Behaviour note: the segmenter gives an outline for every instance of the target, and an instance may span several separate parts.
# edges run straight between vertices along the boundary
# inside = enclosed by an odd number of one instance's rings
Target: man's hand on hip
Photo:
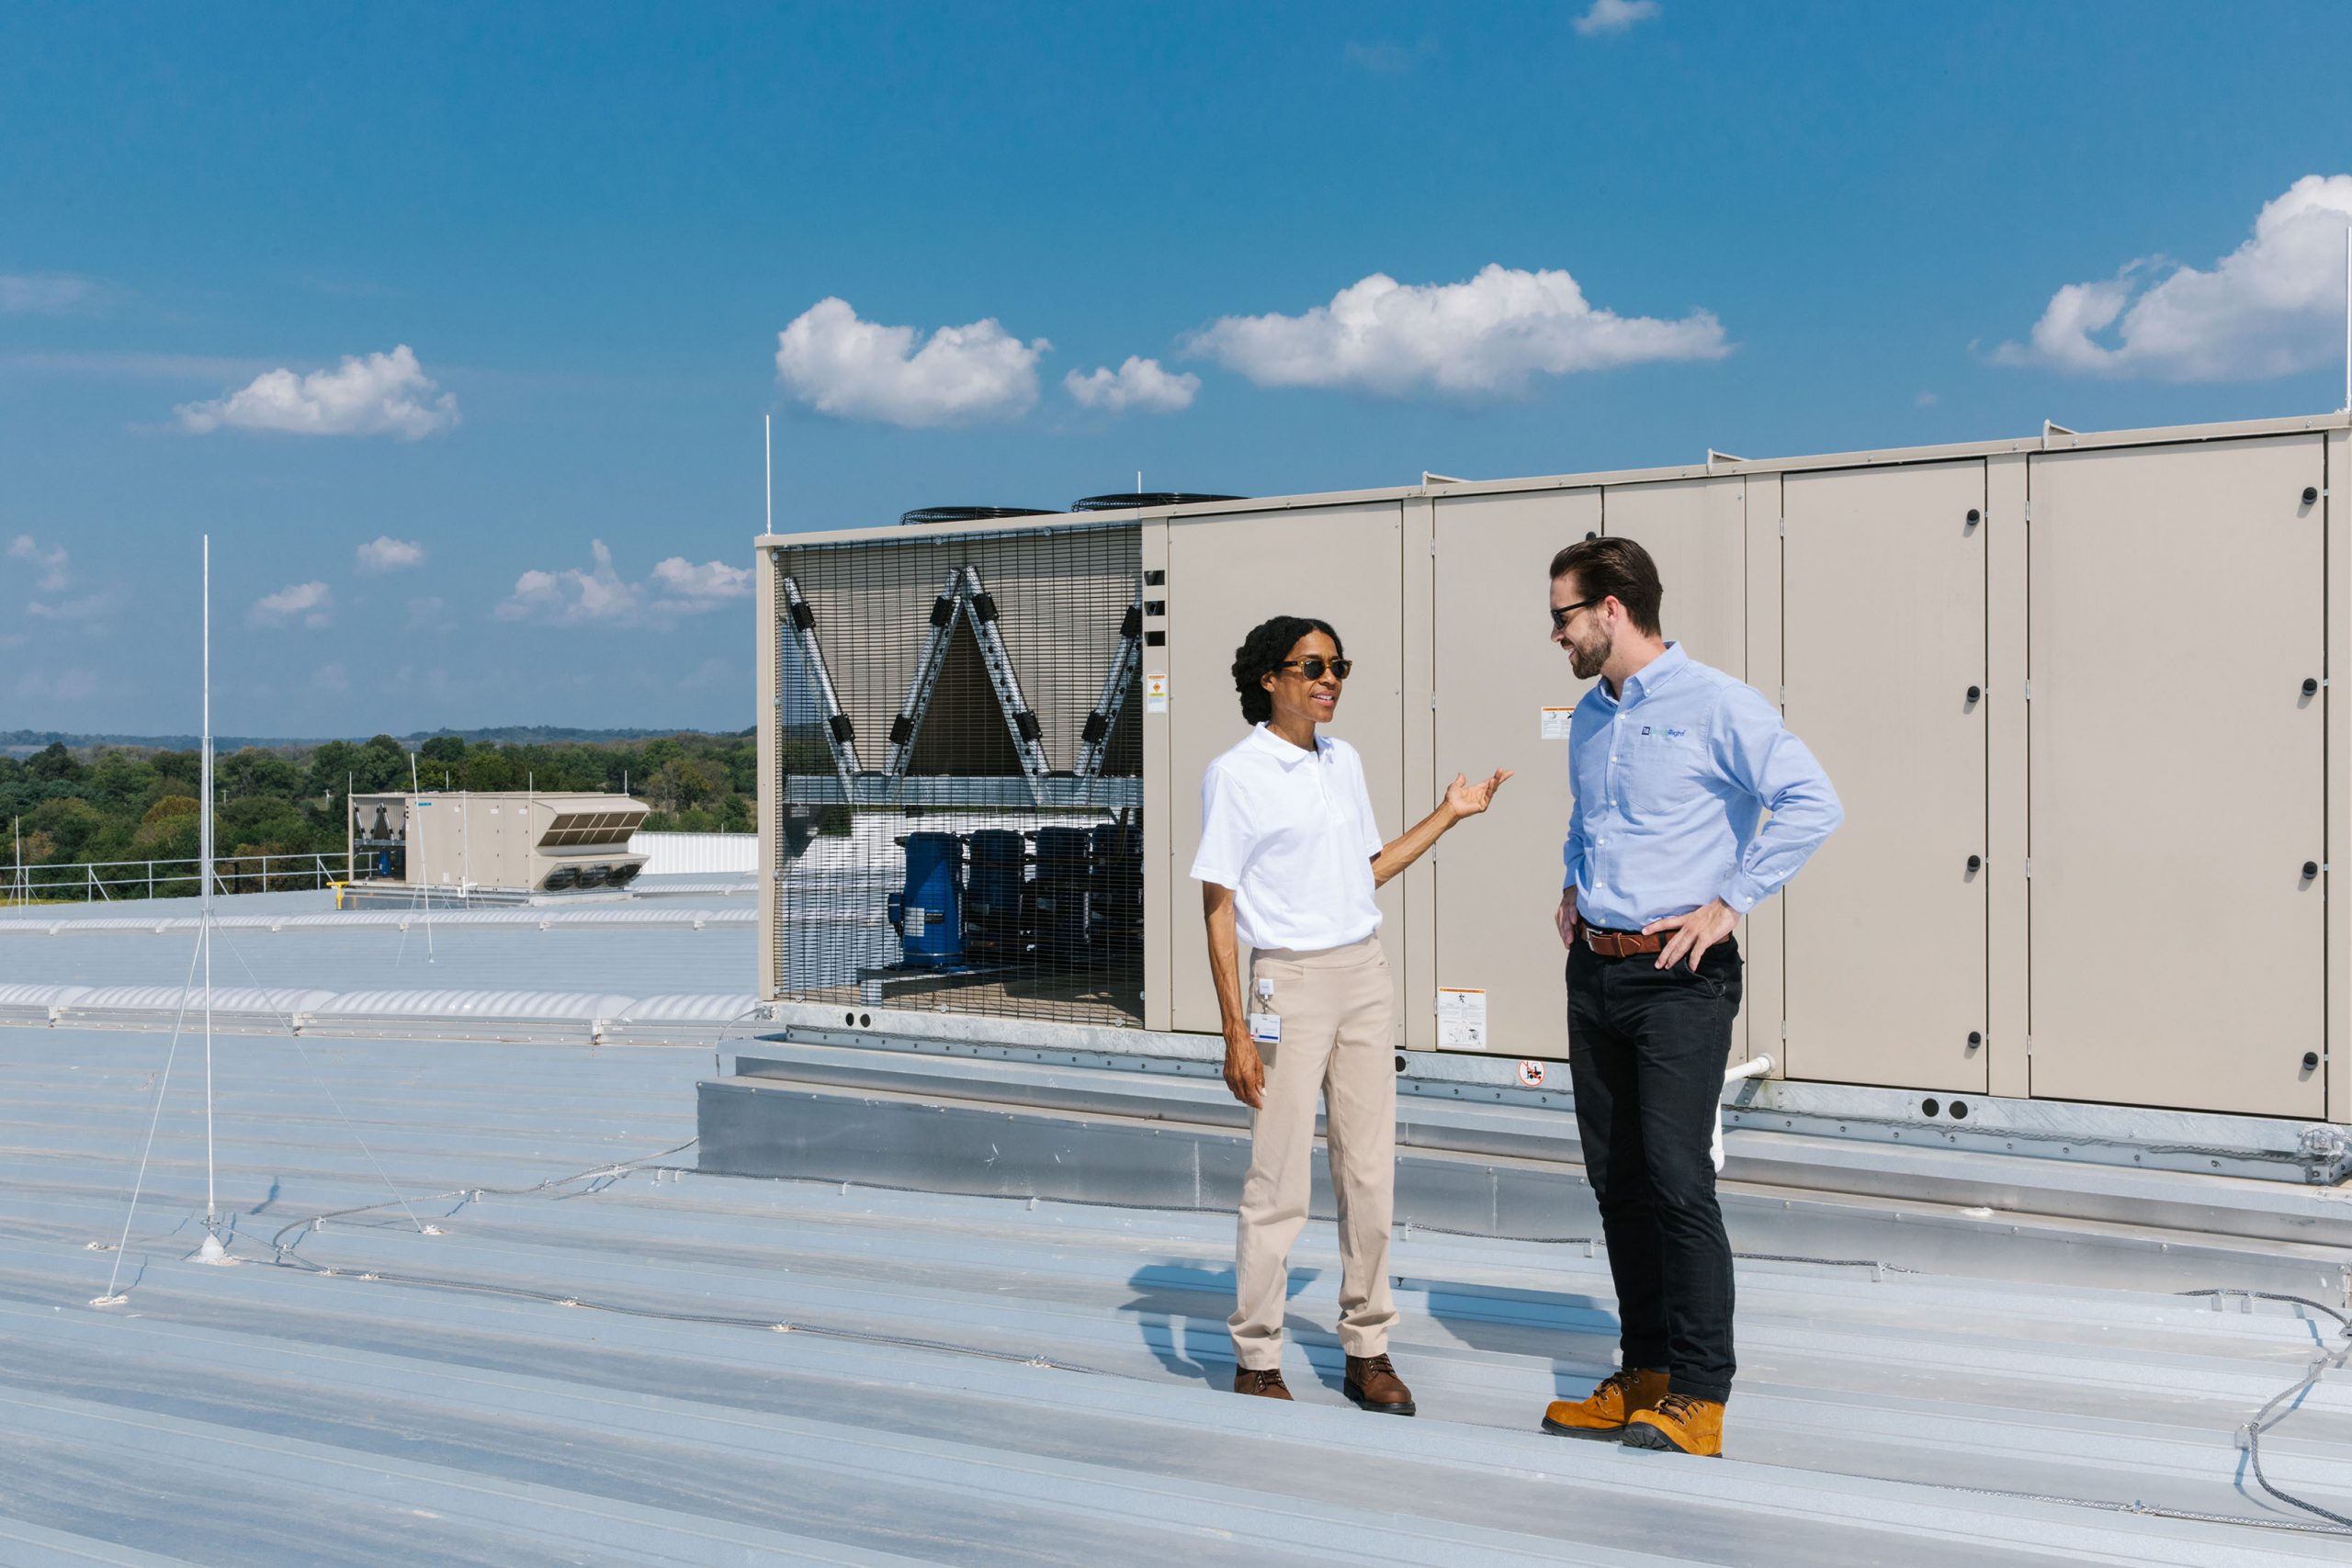
[[[1574,885],[1565,888],[1555,916],[1555,925],[1565,948],[1573,951],[1577,943],[1580,923],[1577,912],[1577,893]]]
[[[1738,921],[1738,913],[1718,898],[1688,914],[1662,919],[1644,927],[1644,934],[1673,931],[1674,935],[1658,955],[1656,966],[1660,969],[1669,968],[1688,956],[1689,967],[1695,973],[1706,950],[1730,934]]]

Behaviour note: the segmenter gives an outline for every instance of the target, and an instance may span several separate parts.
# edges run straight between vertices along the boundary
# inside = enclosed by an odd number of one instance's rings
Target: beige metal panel
[[[1194,939],[1200,924],[1195,908],[1178,900],[1193,890],[1183,865],[1172,865],[1168,855],[1178,795],[1171,787],[1170,716],[1164,704],[1156,713],[1148,697],[1142,705],[1144,817],[1147,852],[1143,857],[1144,949],[1144,1028],[1155,1031],[1170,1031],[1174,941]],[[1181,588],[1168,581],[1169,530],[1165,520],[1145,522],[1139,529],[1139,561],[1146,577],[1146,598],[1167,604],[1171,615],[1147,618],[1142,670],[1147,678],[1166,675],[1168,648],[1148,645],[1152,632],[1165,637],[1181,602]],[[1162,574],[1159,583],[1149,581],[1154,572]]]
[[[1846,821],[1781,894],[1786,931],[1787,1074],[1796,1078],[1982,1093],[1987,1085],[1981,1038],[1985,1009],[1985,877],[1967,865],[1985,853],[1985,466],[1973,462],[1789,476],[1783,491],[1786,721],[1823,763],[1845,807]]]
[[[2028,659],[2028,564],[2030,525],[2026,520],[2028,462],[2024,457],[1990,457],[1986,464],[1986,705],[1984,716],[1986,750],[1986,1013],[1984,1055],[1988,1093],[2019,1099],[2030,1094],[2029,1032],[2029,884],[2025,873],[2029,854]]]
[[[1400,771],[1404,800],[1408,809],[1418,802],[1437,803],[1451,774],[1440,773],[1435,760],[1435,567],[1433,503],[1424,497],[1403,502],[1401,527],[1404,678],[1402,699],[1404,742]],[[1402,964],[1405,1003],[1402,1012],[1406,1044],[1414,1050],[1435,1047],[1436,931],[1435,854],[1408,868],[1400,879],[1404,905]]]
[[[1230,671],[1234,652],[1250,628],[1277,613],[1317,616],[1336,626],[1357,667],[1329,732],[1360,750],[1379,829],[1392,838],[1408,826],[1402,788],[1399,502],[1174,519],[1169,532],[1170,610],[1169,632],[1170,809],[1167,823],[1171,867],[1183,881],[1171,890],[1172,1022],[1176,1030],[1215,1032],[1220,1027],[1207,963],[1198,890],[1188,873],[1199,844],[1199,784],[1207,763],[1246,734]],[[1404,942],[1402,889],[1394,880],[1380,894],[1384,943]]]
[[[1440,779],[1510,767],[1517,773],[1487,813],[1456,829],[1433,851],[1435,986],[1486,991],[1488,1050],[1511,1056],[1557,1059],[1566,1055],[1563,949],[1553,922],[1562,883],[1561,852],[1571,805],[1566,739],[1544,739],[1544,708],[1573,708],[1593,683],[1574,677],[1566,655],[1549,641],[1549,563],[1556,551],[1599,530],[1601,492],[1589,490],[1440,499],[1435,504],[1435,769]]]
[[[757,972],[753,994],[764,1001],[780,997],[777,943],[781,918],[778,874],[783,862],[781,837],[785,807],[779,774],[781,711],[779,671],[781,628],[777,615],[779,553],[764,548],[755,551],[754,666],[758,815],[758,895],[759,915]]]
[[[1782,478],[1775,473],[1746,478],[1743,501],[1747,563],[1747,671],[1749,682],[1770,697],[1777,698],[1783,686],[1781,519]],[[1738,933],[1745,959],[1743,1048],[1749,1054],[1763,1052],[1774,1057],[1773,1077],[1786,1077],[1785,1053],[1781,1043],[1784,1018],[1785,930],[1784,901],[1775,897],[1760,902],[1743,921]]]
[[[1743,680],[1748,680],[1747,477],[1730,476],[1652,484],[1611,485],[1602,490],[1603,534],[1637,539],[1657,564],[1664,590],[1659,619],[1665,636],[1680,643],[1688,656]],[[1741,1009],[1734,1026],[1735,1051],[1748,1048],[1757,1000],[1743,988]]]
[[[1747,581],[1743,477],[1725,477],[1653,484],[1611,486],[1603,493],[1603,534],[1639,540],[1657,561],[1664,589],[1660,618],[1664,635],[1681,643],[1687,655],[1746,681]]]
[[[2352,439],[2336,431],[2324,438],[2325,479],[2323,484],[2327,569],[2327,681],[2324,700],[2327,732],[2327,861],[2331,867],[2352,868],[2352,690],[2339,683],[2352,678],[2352,530],[2347,530],[2347,485],[2352,485]],[[2333,1121],[2352,1123],[2352,909],[2346,899],[2328,900],[2327,978],[2326,1116]]]
[[[2300,1063],[2324,1039],[2324,875],[2307,881],[2300,868],[2324,856],[2324,706],[2298,689],[2324,664],[2326,593],[2322,511],[2300,496],[2324,480],[2322,440],[2312,436],[2163,449],[2055,454],[2031,458],[2031,1084],[2034,1096],[2257,1113],[2318,1115],[2324,1081]]]

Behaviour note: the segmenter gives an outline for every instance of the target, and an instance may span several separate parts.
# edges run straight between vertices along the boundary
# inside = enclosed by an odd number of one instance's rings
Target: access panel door
[[[1796,1078],[1983,1093],[1986,1088],[1985,711],[1986,625],[1985,469],[1982,462],[1791,475],[1783,481],[1783,570],[1785,720],[1822,762],[1846,809],[1846,821],[1784,889],[1786,1070]]]
[[[1199,887],[1189,876],[1200,837],[1200,783],[1207,763],[1247,734],[1230,665],[1248,630],[1270,616],[1284,614],[1322,618],[1337,629],[1354,669],[1329,732],[1360,752],[1378,827],[1392,840],[1408,827],[1403,773],[1400,503],[1392,502],[1174,519],[1169,525],[1168,637],[1165,647],[1145,649],[1145,675],[1165,671],[1168,678],[1170,821],[1164,840],[1170,852],[1171,1021],[1177,1030],[1216,1032],[1220,1021],[1207,963]],[[1403,883],[1398,878],[1381,890],[1382,936],[1398,987],[1398,1040],[1402,1040]],[[1417,788],[1414,804],[1421,813],[1430,806]]]
[[[1602,534],[1640,541],[1657,564],[1664,589],[1660,617],[1664,636],[1681,643],[1689,657],[1746,680],[1747,676],[1747,554],[1744,494],[1747,481],[1736,476],[1681,481],[1611,486],[1604,492]]]
[[[2302,691],[2324,674],[2323,439],[2315,435],[2035,456],[2030,462],[2030,1069],[2034,1096],[2315,1118],[2324,1113],[2324,1080],[2302,1058],[2324,1044],[2324,690]]]
[[[1566,653],[1549,640],[1549,564],[1555,552],[1600,527],[1600,491],[1588,490],[1441,499],[1435,502],[1434,776],[1426,786],[1432,801],[1457,773],[1477,779],[1502,766],[1516,773],[1487,813],[1456,828],[1430,852],[1435,899],[1435,983],[1441,988],[1484,993],[1487,1021],[1480,1048],[1517,1057],[1556,1058],[1565,1055],[1565,953],[1555,924],[1570,798],[1566,764],[1566,718],[1591,683],[1574,677]]]

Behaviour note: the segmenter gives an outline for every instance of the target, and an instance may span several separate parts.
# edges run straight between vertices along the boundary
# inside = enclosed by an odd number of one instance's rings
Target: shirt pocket
[[[1620,744],[1620,791],[1624,813],[1633,819],[1671,812],[1687,802],[1702,787],[1710,772],[1707,732],[1702,725],[1651,725],[1630,727]]]

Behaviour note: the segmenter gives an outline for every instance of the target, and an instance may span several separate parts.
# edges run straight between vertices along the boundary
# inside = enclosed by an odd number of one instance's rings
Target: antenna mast
[[[219,1235],[214,1129],[212,933],[216,842],[214,815],[214,755],[209,701],[209,534],[202,541],[200,795],[200,917],[199,938],[204,989],[205,1074],[207,1183],[206,1235],[195,1260],[217,1264],[228,1258]]]

